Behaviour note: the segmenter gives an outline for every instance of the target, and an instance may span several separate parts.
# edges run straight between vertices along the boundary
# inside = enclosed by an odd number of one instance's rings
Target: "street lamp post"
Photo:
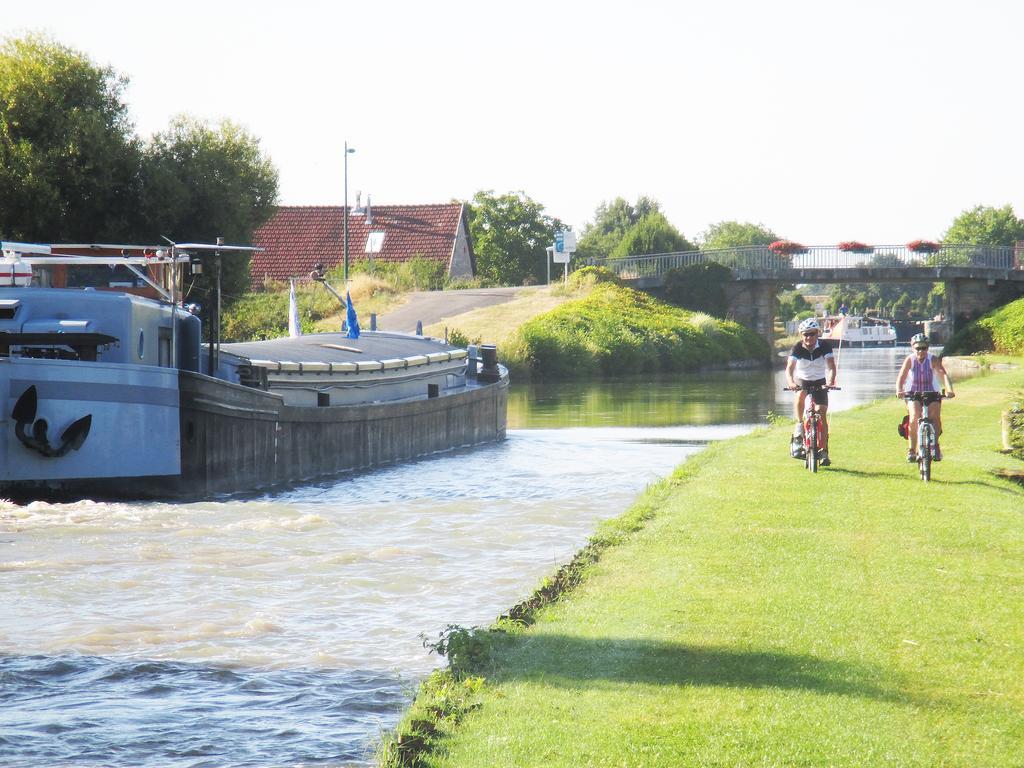
[[[349,148],[346,140],[344,144],[344,196],[343,219],[343,250],[344,280],[347,286],[349,275],[348,234],[348,216],[347,189],[348,173],[347,169],[348,165],[348,155],[355,152],[355,148]]]

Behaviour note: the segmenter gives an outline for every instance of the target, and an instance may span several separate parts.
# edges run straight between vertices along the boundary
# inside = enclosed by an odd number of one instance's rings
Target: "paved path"
[[[479,308],[507,302],[523,287],[501,287],[438,291],[411,292],[404,304],[378,317],[378,329],[383,330],[414,333],[417,321],[421,321],[424,327],[448,318]],[[367,319],[365,327],[370,327]]]

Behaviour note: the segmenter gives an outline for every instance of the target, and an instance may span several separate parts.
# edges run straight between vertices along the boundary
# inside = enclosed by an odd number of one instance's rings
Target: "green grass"
[[[963,383],[944,409],[946,460],[934,466],[935,480],[926,486],[903,460],[905,444],[895,434],[902,407],[896,400],[833,415],[833,466],[813,476],[787,455],[787,425],[765,428],[748,436],[712,446],[646,493],[631,511],[598,530],[599,553],[576,563],[581,582],[558,599],[538,598],[520,614],[521,628],[469,635],[479,653],[438,679],[486,678],[446,704],[446,726],[438,731],[420,721],[430,752],[390,750],[389,763],[447,766],[1024,766],[1024,488],[992,473],[999,468],[1020,468],[1021,461],[1000,453],[1000,413],[1024,386],[1020,370]]]

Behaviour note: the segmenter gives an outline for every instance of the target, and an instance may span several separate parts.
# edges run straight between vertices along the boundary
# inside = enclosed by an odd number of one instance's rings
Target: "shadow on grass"
[[[907,464],[908,471],[904,473],[894,472],[876,472],[859,470],[833,466],[825,471],[836,473],[868,478],[887,478],[919,480],[917,465]],[[930,483],[941,485],[971,485],[993,490],[1006,494],[1019,495],[1016,489],[978,480],[945,480],[933,473]]]
[[[891,471],[868,471],[853,469],[841,466],[833,465],[824,470],[831,473],[851,475],[856,477],[875,478],[882,478],[903,479],[910,476],[909,474]],[[910,467],[916,471],[916,466]]]
[[[900,691],[899,680],[881,680],[891,675],[877,669],[849,662],[825,659],[808,655],[714,647],[701,647],[647,640],[588,639],[559,635],[508,635],[501,642],[506,653],[499,653],[507,662],[485,671],[489,679],[496,680],[535,680],[545,684],[575,688],[600,686],[610,683],[637,683],[661,685],[744,688],[773,688],[869,698],[890,701],[907,701],[913,697]]]

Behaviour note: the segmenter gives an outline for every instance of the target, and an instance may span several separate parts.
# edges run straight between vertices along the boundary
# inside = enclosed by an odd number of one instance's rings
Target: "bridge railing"
[[[800,253],[777,254],[765,246],[751,246],[726,249],[678,252],[619,258],[595,259],[588,263],[606,267],[625,279],[662,278],[668,270],[704,263],[718,263],[736,270],[770,272],[793,269],[902,269],[920,267],[964,266],[1002,270],[1021,269],[1024,262],[1024,249],[1011,246],[992,246],[951,244],[942,246],[935,252],[912,251],[906,245],[876,246],[864,251],[844,251],[835,246],[810,246]]]

